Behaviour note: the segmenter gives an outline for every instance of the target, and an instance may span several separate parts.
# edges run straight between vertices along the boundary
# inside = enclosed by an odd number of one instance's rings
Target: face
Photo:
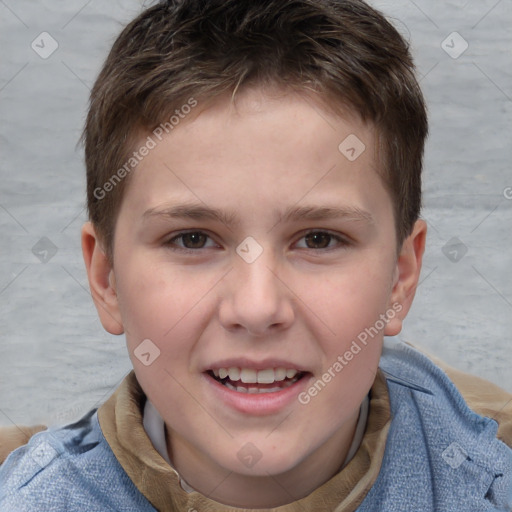
[[[263,476],[290,473],[319,454],[338,452],[351,438],[361,402],[371,386],[376,373],[384,334],[392,334],[407,308],[400,283],[405,273],[397,256],[392,203],[377,172],[379,164],[373,130],[353,116],[341,118],[328,113],[312,98],[289,93],[271,98],[259,90],[244,91],[234,105],[224,99],[184,122],[154,147],[133,172],[117,219],[114,247],[112,314],[119,318],[139,383],[166,422],[173,461],[184,468],[193,461],[205,468],[241,475]]]

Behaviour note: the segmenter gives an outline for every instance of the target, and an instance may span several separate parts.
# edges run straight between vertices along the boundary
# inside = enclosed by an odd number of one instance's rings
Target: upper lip
[[[217,370],[221,368],[241,368],[259,370],[263,370],[271,368],[277,368],[294,369],[300,372],[304,372],[308,371],[302,365],[281,359],[275,358],[269,358],[258,361],[251,360],[247,358],[231,358],[218,361],[209,365],[210,366],[205,367],[203,371]]]

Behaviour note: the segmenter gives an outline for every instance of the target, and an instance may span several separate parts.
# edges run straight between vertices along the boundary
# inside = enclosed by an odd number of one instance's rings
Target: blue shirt
[[[357,510],[361,512],[408,512],[415,511],[457,512],[512,511],[512,449],[496,438],[498,425],[495,420],[483,417],[470,410],[459,392],[443,371],[416,350],[393,339],[386,339],[379,367],[386,377],[390,400],[392,419],[381,469],[376,481]],[[152,511],[156,510],[129,478],[114,455],[101,431],[96,412],[92,411],[77,423],[36,434],[28,444],[14,451],[0,468],[0,512],[42,511],[54,512],[75,511]]]

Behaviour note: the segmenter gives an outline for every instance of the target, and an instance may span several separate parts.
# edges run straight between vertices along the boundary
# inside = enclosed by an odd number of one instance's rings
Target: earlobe
[[[396,315],[387,323],[384,334],[388,336],[396,335],[401,331],[402,323],[411,307],[417,287],[421,271],[423,254],[425,249],[427,226],[424,220],[417,220],[411,234],[406,239],[403,244],[397,259],[394,277],[393,287],[390,300],[390,306],[396,311]]]
[[[117,335],[124,333],[119,307],[115,281],[114,271],[102,247],[93,224],[87,221],[82,228],[82,250],[87,272],[91,294],[103,326],[109,333]]]

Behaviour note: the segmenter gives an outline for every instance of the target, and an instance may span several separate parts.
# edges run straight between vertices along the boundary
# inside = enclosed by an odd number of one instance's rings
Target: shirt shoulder
[[[28,512],[42,510],[56,512],[75,510],[102,511],[125,511],[132,510],[151,511],[155,510],[136,488],[121,467],[111,451],[101,431],[95,411],[91,412],[75,424],[51,429],[35,434],[27,444],[13,451],[0,467],[0,509],[4,512],[24,511]]]
[[[427,352],[423,348],[408,343],[427,357],[443,371],[453,383],[466,402],[469,408],[479,415],[493,419],[498,423],[497,437],[508,446],[512,448],[512,393],[508,392],[496,385],[486,380],[471,374],[463,372],[449,365],[437,357]]]
[[[43,425],[37,425],[35,426],[14,426],[0,427],[0,465],[4,462],[8,455],[17,448],[27,443],[33,435],[43,430],[46,430],[47,427]]]

